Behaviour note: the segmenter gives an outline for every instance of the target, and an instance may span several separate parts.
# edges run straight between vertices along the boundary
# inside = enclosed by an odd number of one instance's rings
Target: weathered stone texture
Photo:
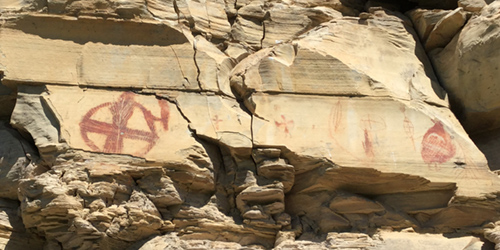
[[[489,169],[498,169],[498,126],[498,35],[500,3],[479,0],[415,1],[355,0],[329,1],[307,0],[292,1],[150,0],[115,1],[9,0],[0,3],[0,228],[0,248],[11,249],[394,249],[485,249],[499,243],[500,178]]]

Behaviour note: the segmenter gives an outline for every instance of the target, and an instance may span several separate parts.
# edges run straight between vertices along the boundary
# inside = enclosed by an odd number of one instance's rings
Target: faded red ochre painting
[[[441,164],[446,162],[452,158],[455,154],[455,147],[453,144],[451,136],[445,130],[442,123],[439,121],[434,121],[434,126],[429,129],[424,136],[422,141],[422,145],[421,156],[425,163],[430,164]]]
[[[83,140],[92,150],[107,153],[123,153],[124,139],[127,139],[146,142],[146,146],[138,150],[134,155],[142,156],[149,152],[154,146],[159,138],[157,129],[154,123],[160,122],[164,130],[168,130],[168,125],[169,113],[168,102],[164,100],[157,100],[161,110],[160,118],[155,116],[151,112],[135,100],[135,94],[131,92],[123,92],[116,102],[107,102],[99,105],[91,109],[85,114],[80,123],[80,130]],[[140,112],[148,127],[143,130],[128,128],[128,123],[134,112]],[[104,109],[109,109],[112,115],[111,121],[101,121],[94,118],[94,114]],[[106,137],[104,145],[98,145],[89,138],[89,133],[95,133]]]
[[[275,126],[278,128],[284,129],[283,130],[286,136],[292,137],[291,136],[290,130],[293,128],[294,124],[294,121],[292,120],[287,119],[284,115],[281,115],[281,121],[279,122],[275,120]]]

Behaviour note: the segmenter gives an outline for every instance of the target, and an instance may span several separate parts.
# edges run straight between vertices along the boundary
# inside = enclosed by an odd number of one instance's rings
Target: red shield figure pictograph
[[[424,136],[422,141],[422,145],[421,156],[425,163],[430,164],[441,164],[446,162],[452,158],[455,154],[455,148],[451,137],[445,130],[442,123],[436,120],[432,122],[434,122],[434,126],[429,129]]]
[[[124,139],[139,141],[143,141],[147,144],[134,153],[133,155],[142,156],[148,153],[154,146],[159,138],[157,129],[154,123],[160,122],[164,130],[168,131],[168,125],[169,113],[168,102],[164,100],[157,100],[161,111],[159,118],[155,116],[141,104],[134,100],[135,94],[131,92],[124,92],[116,102],[107,102],[99,105],[91,109],[85,114],[80,123],[80,130],[83,141],[94,151],[109,153],[123,153],[124,143]],[[141,112],[142,117],[148,126],[144,130],[134,129],[127,126],[134,112]],[[95,118],[97,113],[106,109],[112,113],[111,121],[103,121]],[[88,137],[91,132],[105,137],[105,141],[103,145],[98,145]]]

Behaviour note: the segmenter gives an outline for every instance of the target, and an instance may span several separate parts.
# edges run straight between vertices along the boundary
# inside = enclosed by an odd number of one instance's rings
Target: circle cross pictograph
[[[154,116],[151,111],[135,100],[135,94],[131,92],[123,92],[116,102],[107,102],[99,105],[89,110],[83,117],[79,124],[81,136],[86,145],[95,151],[107,153],[123,153],[124,145],[124,139],[128,139],[134,141],[143,141],[147,144],[133,154],[140,156],[147,154],[154,146],[159,139],[158,132],[155,125],[156,122],[161,122],[163,128],[166,132],[168,128],[169,110],[167,101],[163,100],[158,100],[161,112],[159,117]],[[147,125],[147,129],[143,130],[128,127],[128,124],[135,111],[140,111]],[[108,108],[111,113],[111,122],[99,120],[95,118],[95,114]],[[105,140],[104,145],[98,146],[95,141],[91,140],[88,135],[92,133],[105,136]]]

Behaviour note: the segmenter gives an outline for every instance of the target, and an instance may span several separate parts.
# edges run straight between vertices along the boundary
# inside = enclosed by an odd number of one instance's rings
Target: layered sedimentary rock
[[[498,22],[499,4],[497,0],[488,5],[477,3],[466,3],[465,9],[474,13],[463,29],[456,29],[463,25],[461,20],[451,21],[452,17],[448,14],[450,21],[444,28],[455,31],[453,37],[452,41],[448,39],[429,53],[438,74],[440,81],[449,94],[452,107],[465,129],[469,132],[486,155],[492,168],[498,170],[499,163],[493,150],[497,142],[496,138],[499,125],[498,116],[497,80],[499,76],[498,45]],[[445,16],[438,22],[445,23]],[[477,6],[472,8],[466,6]]]
[[[487,36],[470,50],[462,50],[466,35],[488,25],[498,13],[497,2],[488,4],[476,1],[420,1],[404,3],[374,1],[143,1],[8,1],[2,4],[0,35],[1,106],[0,153],[0,198],[5,199],[5,214],[14,219],[2,226],[2,244],[22,249],[29,246],[51,249],[160,249],[169,248],[271,249],[315,248],[393,249],[397,245],[435,246],[478,249],[489,245],[477,237],[484,233],[487,239],[497,244],[500,179],[490,171],[487,160],[468,135],[474,118],[455,117],[456,107],[484,106],[454,87],[456,78],[468,83],[481,71],[465,72],[457,66],[473,63],[484,49],[494,51],[494,29],[489,28]],[[484,67],[485,82],[493,79],[495,69]],[[465,51],[473,53],[465,62],[452,58]],[[447,239],[438,234],[458,232],[464,237]],[[485,142],[478,147],[486,153],[491,142]],[[16,235],[31,239],[20,243]],[[416,233],[437,233],[429,237]],[[490,62],[499,58],[492,52]]]

